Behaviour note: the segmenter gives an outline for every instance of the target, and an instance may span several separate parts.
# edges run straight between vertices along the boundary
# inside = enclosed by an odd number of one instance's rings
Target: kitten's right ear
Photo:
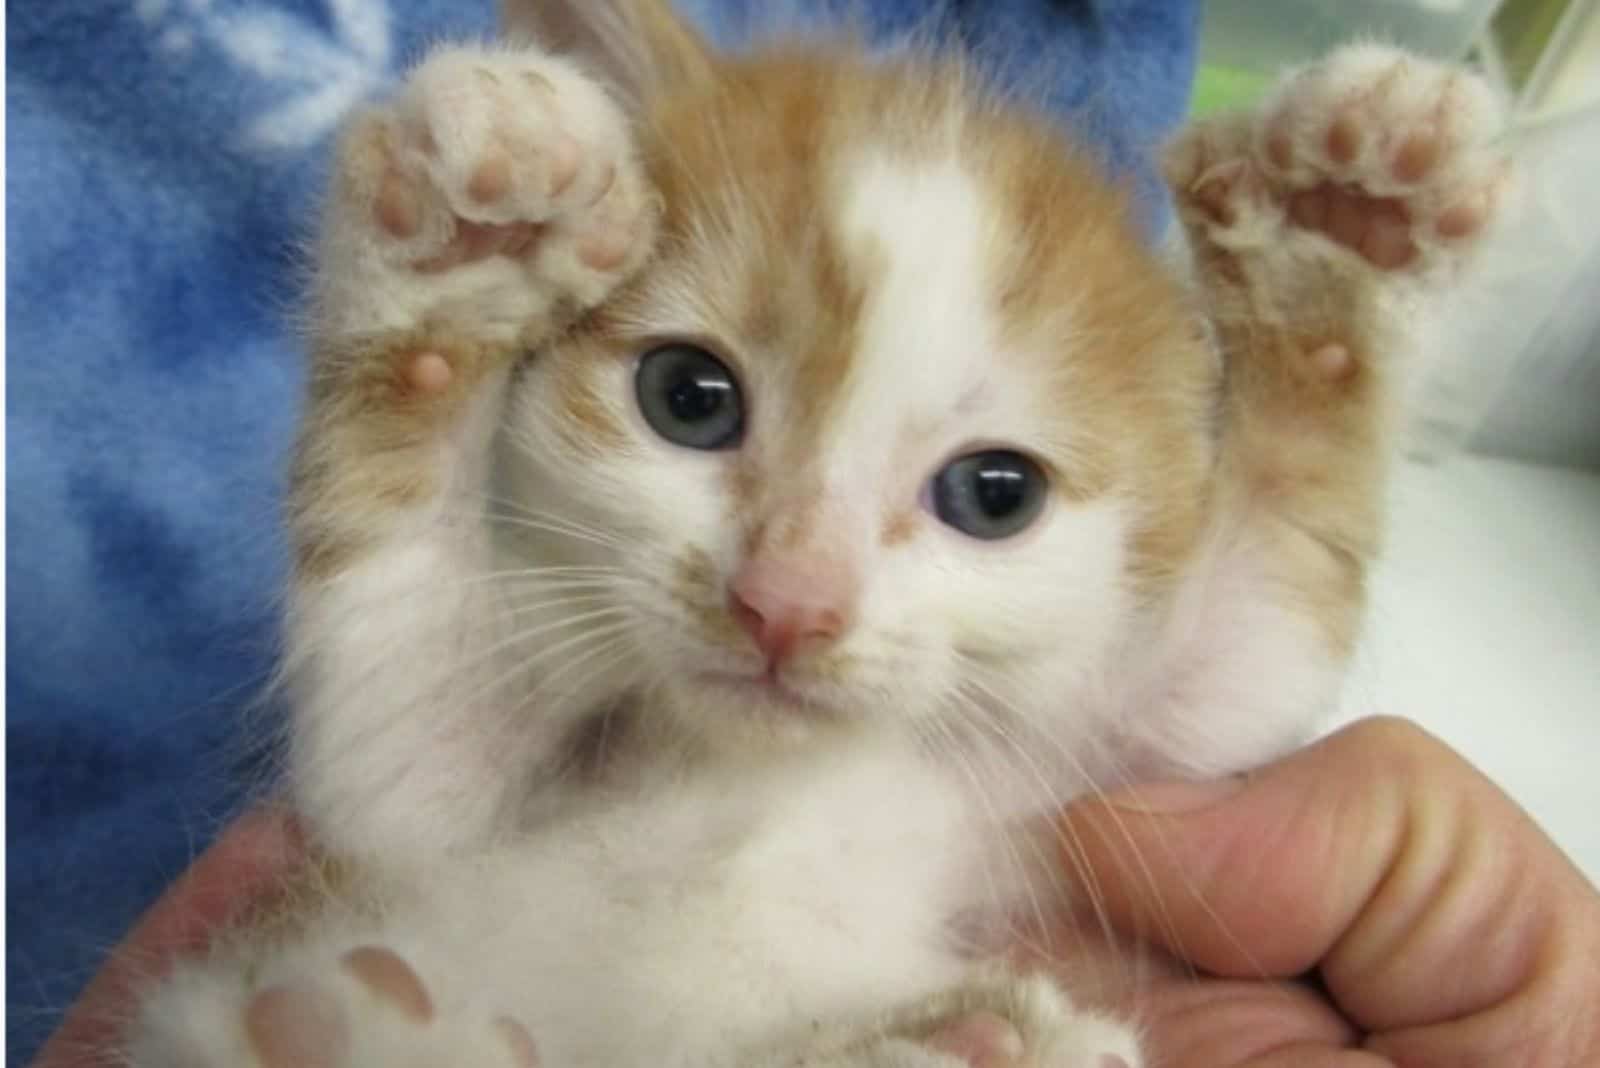
[[[614,89],[630,112],[637,114],[655,92],[711,77],[711,51],[700,35],[674,12],[668,0],[501,0],[501,26],[507,38],[534,42],[552,52],[574,55]]]

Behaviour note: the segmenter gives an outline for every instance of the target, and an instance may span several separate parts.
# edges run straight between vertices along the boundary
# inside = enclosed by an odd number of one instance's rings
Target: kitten
[[[1065,905],[1048,813],[1095,784],[1243,769],[1294,746],[1332,699],[1358,627],[1413,300],[1458,272],[1493,217],[1505,183],[1491,98],[1472,78],[1376,45],[1351,48],[1289,77],[1259,113],[1200,123],[1177,141],[1167,166],[1194,255],[1193,289],[1139,241],[1119,196],[1048,122],[992,97],[954,58],[869,58],[849,43],[777,45],[745,59],[715,54],[659,0],[507,0],[512,46],[439,50],[343,137],[321,246],[310,401],[294,476],[290,771],[295,802],[336,875],[271,925],[240,932],[155,986],[129,1036],[136,1066],[849,1064],[954,1066],[1021,1042],[1030,1060],[1070,1068],[1140,1064],[1135,1028],[1074,1005],[1049,981],[994,964],[995,938]]]

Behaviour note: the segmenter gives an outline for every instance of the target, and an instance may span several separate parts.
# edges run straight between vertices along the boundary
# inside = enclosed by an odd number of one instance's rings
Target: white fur
[[[1010,236],[997,221],[998,207],[954,154],[941,160],[908,162],[885,155],[865,155],[837,179],[844,189],[840,223],[847,247],[868,262],[881,261],[882,279],[869,299],[849,405],[830,435],[828,469],[866,509],[910,507],[942,465],[974,449],[1004,447],[1038,455],[1058,432],[1060,413],[1041,410],[1036,384],[1008,354],[996,308],[992,273]],[[1123,578],[1128,522],[1114,498],[1077,506],[1054,494],[1044,514],[1023,536],[990,545],[975,541],[921,512],[926,534],[903,552],[873,558],[872,630],[893,631],[917,621],[937,621],[939,640],[910,670],[925,691],[909,708],[939,708],[939,692],[968,681],[968,697],[1013,736],[1004,744],[1038,805],[1059,801],[1086,787],[1092,769],[1073,760],[1103,707],[1090,690],[1110,644],[1133,608]],[[1000,650],[1027,669],[984,673],[949,656],[952,648],[972,653]]]
[[[350,948],[379,941],[400,950],[442,999],[435,1043],[482,1026],[493,1013],[511,1013],[530,1027],[547,1065],[626,1065],[724,1063],[738,1051],[753,1054],[783,1038],[771,1029],[786,1018],[800,1039],[814,1016],[842,1022],[952,984],[962,967],[940,937],[950,904],[939,891],[958,885],[945,842],[964,815],[933,770],[898,753],[862,748],[793,763],[758,782],[714,776],[644,792],[530,836],[512,851],[501,851],[441,873],[418,874],[382,920],[335,914],[294,950],[272,961],[257,988],[306,980],[337,983],[337,959]],[[228,977],[233,962],[223,961],[183,986],[221,982],[235,1002],[230,1013],[207,1013],[219,1031],[198,1040],[210,1045],[201,1063],[249,1064],[249,1057],[222,1058],[224,1048],[238,1049],[237,1024],[249,990]],[[342,995],[352,1010],[363,1011],[359,988],[347,983]],[[837,877],[846,857],[850,878]],[[612,1005],[623,1018],[596,1009]]]
[[[1120,663],[1123,675],[1113,745],[1125,774],[1137,780],[1212,777],[1262,765],[1303,743],[1310,728],[1331,711],[1344,675],[1344,660],[1333,653],[1318,622],[1298,606],[1285,602],[1248,531],[1231,530],[1208,546],[1182,585],[1171,611],[1149,643],[1132,649]]]
[[[798,1050],[814,1050],[817,1060],[956,1068],[956,1059],[908,1044],[855,1048],[898,1009],[952,988],[974,973],[950,944],[946,924],[984,863],[985,840],[941,772],[897,747],[851,746],[777,765],[758,781],[710,775],[609,804],[531,835],[515,847],[430,874],[419,873],[375,915],[333,910],[247,981],[231,955],[183,967],[146,1006],[132,1055],[135,1065],[242,1065],[256,1063],[242,1020],[254,991],[275,988],[316,988],[348,1024],[347,1064],[509,1066],[491,1023],[510,1015],[536,1036],[542,1064],[680,1068],[787,1064]],[[1041,984],[994,994],[1062,1068],[1100,1068],[1100,1055],[1116,1052],[1135,1065],[1138,1053],[1124,1028],[1076,1010]],[[398,950],[433,992],[435,1018],[423,1027],[372,996],[340,968],[344,953],[375,943]],[[969,844],[967,856],[951,854],[952,840]]]

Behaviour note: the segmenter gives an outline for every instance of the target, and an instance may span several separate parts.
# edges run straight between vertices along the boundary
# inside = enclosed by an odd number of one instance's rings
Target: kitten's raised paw
[[[1268,249],[1287,240],[1317,240],[1356,254],[1379,271],[1427,274],[1455,267],[1465,260],[1504,202],[1510,166],[1492,144],[1501,124],[1500,111],[1488,86],[1470,73],[1383,46],[1350,46],[1288,78],[1257,115],[1203,121],[1185,134],[1168,157],[1168,173],[1191,231],[1233,252]]]
[[[138,1068],[433,1068],[446,1064],[462,1068],[538,1068],[541,1061],[529,1030],[509,1015],[478,1011],[478,1006],[442,1001],[407,960],[387,946],[367,945],[349,949],[319,969],[305,964],[258,987],[229,996],[226,983],[211,975],[203,992],[195,982],[181,983],[153,1006],[128,1058]]]
[[[443,325],[491,340],[564,306],[591,307],[645,257],[654,234],[654,208],[623,117],[601,87],[563,60],[539,53],[457,48],[438,51],[414,71],[394,103],[359,116],[343,138],[325,248],[324,280],[336,318],[370,331]]]

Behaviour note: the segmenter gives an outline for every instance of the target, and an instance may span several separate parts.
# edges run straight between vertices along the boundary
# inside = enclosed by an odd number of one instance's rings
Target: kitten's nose
[[[731,616],[751,637],[773,668],[805,645],[825,644],[841,637],[851,624],[857,595],[855,578],[839,565],[823,560],[783,560],[759,558],[745,562],[730,585],[728,605]]]

